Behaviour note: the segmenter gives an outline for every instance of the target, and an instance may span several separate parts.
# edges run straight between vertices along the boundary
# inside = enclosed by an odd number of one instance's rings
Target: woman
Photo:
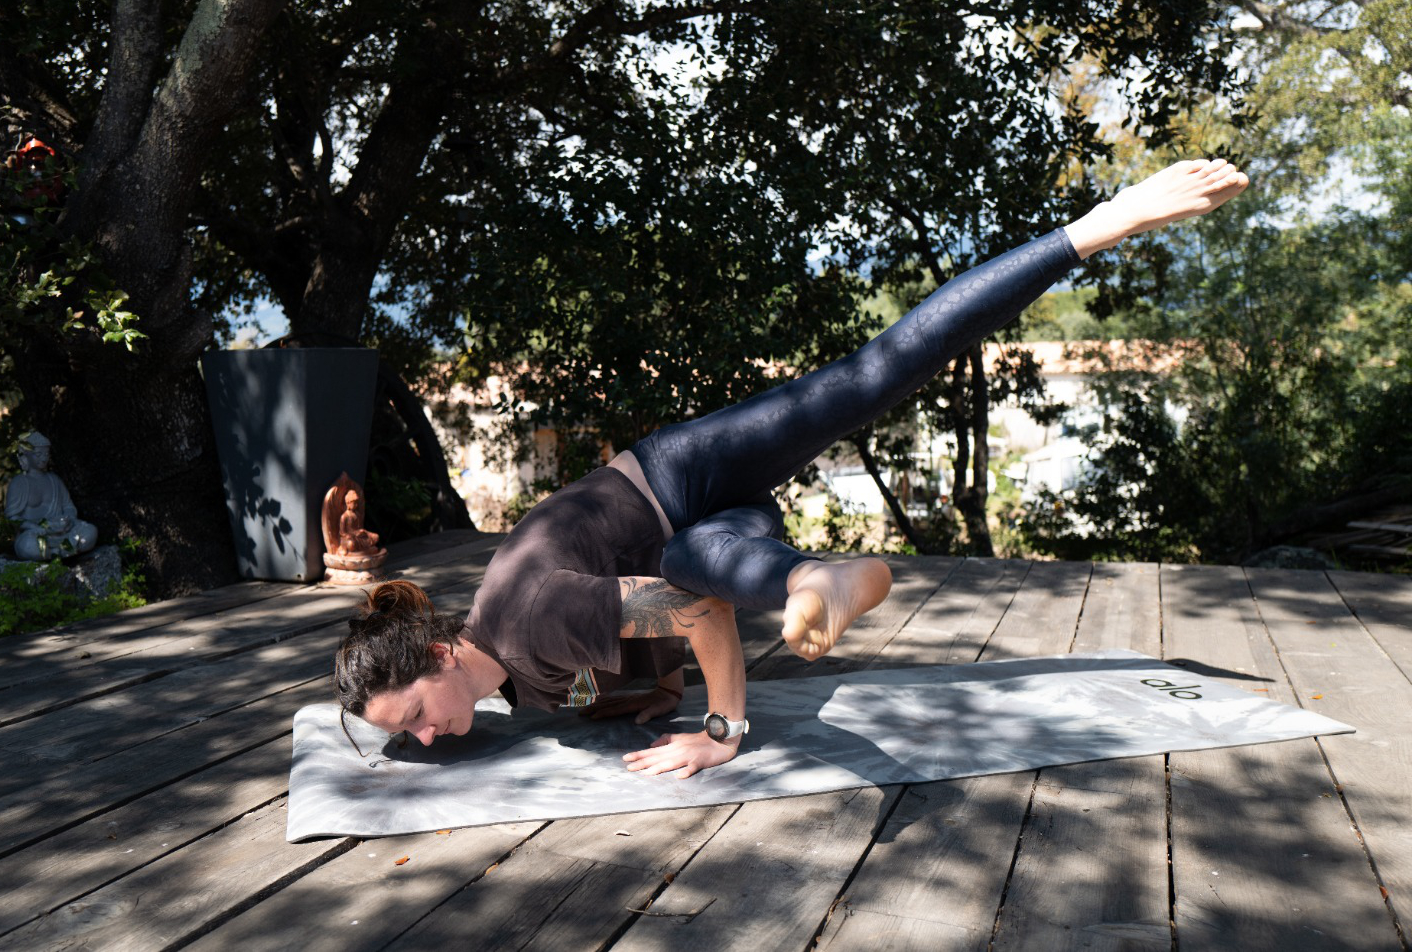
[[[1079,261],[1130,236],[1211,211],[1246,188],[1247,176],[1220,159],[1180,162],[1125,190],[1078,220],[953,279],[892,327],[848,357],[730,408],[656,431],[610,462],[536,506],[499,547],[465,622],[436,615],[425,595],[409,582],[386,583],[373,590],[337,655],[335,681],[343,709],[391,733],[407,730],[426,745],[441,733],[465,734],[472,726],[475,702],[499,689],[513,702],[549,709],[592,706],[596,716],[635,713],[639,723],[673,710],[681,696],[684,643],[689,641],[706,680],[709,710],[703,732],[663,735],[650,748],[624,755],[629,769],[654,774],[675,770],[681,778],[732,759],[747,729],[744,664],[732,606],[783,610],[782,637],[791,649],[810,661],[827,653],[851,623],[885,599],[892,579],[878,558],[824,564],[782,544],[782,516],[769,494],[836,440],[871,421],[921,386],[973,343],[1009,322]],[[657,676],[655,691],[597,705],[596,700],[636,676]]]

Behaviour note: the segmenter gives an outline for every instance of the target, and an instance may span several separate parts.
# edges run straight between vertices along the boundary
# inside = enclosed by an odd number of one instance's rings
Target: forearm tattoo
[[[687,629],[695,627],[695,620],[710,614],[710,609],[704,605],[697,611],[688,610],[704,601],[701,596],[679,589],[663,579],[640,583],[635,579],[621,579],[622,595],[622,625],[625,630],[630,622],[634,626],[630,638],[654,638],[674,636],[676,626]]]

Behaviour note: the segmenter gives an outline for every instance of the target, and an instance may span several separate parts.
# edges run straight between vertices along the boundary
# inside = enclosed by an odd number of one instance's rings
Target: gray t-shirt
[[[604,467],[565,487],[535,506],[507,537],[492,558],[466,624],[466,637],[506,668],[517,703],[554,711],[560,705],[583,706],[637,677],[661,677],[685,662],[686,638],[623,641],[620,636],[622,624],[618,576],[659,576],[664,540],[655,509],[627,477],[618,470]]]

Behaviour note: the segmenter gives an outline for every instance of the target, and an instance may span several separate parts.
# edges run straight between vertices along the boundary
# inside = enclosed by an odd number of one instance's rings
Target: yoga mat
[[[647,777],[626,771],[621,754],[647,747],[660,733],[700,730],[706,700],[704,687],[689,689],[677,714],[638,727],[628,717],[594,722],[570,712],[513,711],[499,697],[479,702],[473,730],[464,737],[444,736],[427,748],[411,737],[401,749],[385,734],[350,715],[349,728],[370,757],[361,758],[342,734],[336,704],[304,707],[295,717],[287,835],[291,842],[332,835],[380,836],[525,820],[539,820],[728,803],[904,782],[930,781],[1172,751],[1214,748],[1350,732],[1351,726],[1198,676],[1133,651],[1109,651],[959,665],[909,667],[748,684],[750,730],[736,759],[681,781],[670,775]]]

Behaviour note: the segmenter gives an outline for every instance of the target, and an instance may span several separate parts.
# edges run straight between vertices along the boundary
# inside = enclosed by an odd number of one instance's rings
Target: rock
[[[1325,554],[1312,548],[1281,545],[1262,550],[1252,555],[1242,564],[1247,567],[1321,570],[1338,568],[1337,564]]]
[[[80,557],[67,571],[67,577],[62,584],[66,590],[85,599],[98,600],[114,592],[121,583],[123,573],[120,557],[116,545],[103,545]]]
[[[122,566],[117,547],[113,545],[104,545],[59,566],[59,587],[65,592],[86,602],[100,599],[112,593],[122,581]],[[11,560],[0,557],[0,571],[17,564],[29,567],[32,571],[28,581],[32,586],[36,580],[46,578],[51,571],[51,563]]]

